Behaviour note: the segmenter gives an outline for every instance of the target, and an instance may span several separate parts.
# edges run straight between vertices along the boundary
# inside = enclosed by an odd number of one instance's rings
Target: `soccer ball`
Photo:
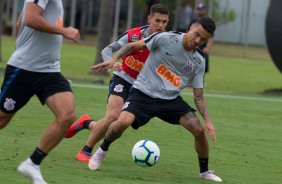
[[[135,144],[132,150],[132,157],[135,163],[140,166],[146,167],[150,167],[156,164],[160,156],[160,150],[157,144],[150,140],[141,140]]]

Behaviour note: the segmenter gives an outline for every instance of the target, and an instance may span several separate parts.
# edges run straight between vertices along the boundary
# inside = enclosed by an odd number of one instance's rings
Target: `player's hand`
[[[216,143],[216,132],[214,127],[212,123],[210,122],[212,121],[206,121],[205,126],[206,132],[207,132],[209,136],[211,136],[213,142]]]
[[[97,72],[101,71],[102,69],[102,71],[107,70],[113,68],[114,63],[115,65],[116,60],[113,59],[102,63],[100,63],[91,67],[91,69],[96,71]]]
[[[72,27],[67,27],[69,28],[65,28],[64,37],[66,37],[66,38],[71,40],[75,42],[76,44],[80,39],[80,34],[78,30]]]
[[[113,66],[113,69],[116,71],[120,71],[118,72],[122,71],[121,64],[122,63],[116,62],[115,62]]]

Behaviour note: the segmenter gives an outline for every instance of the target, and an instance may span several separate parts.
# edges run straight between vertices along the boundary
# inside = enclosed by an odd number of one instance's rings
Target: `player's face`
[[[168,15],[163,14],[159,13],[154,13],[151,17],[149,14],[148,18],[148,22],[150,26],[150,34],[152,34],[156,32],[161,32],[165,31],[165,29],[169,20]]]
[[[202,26],[203,25],[197,24],[193,24],[190,28],[190,29],[185,35],[183,41],[184,46],[187,50],[192,51],[196,49],[196,47],[200,46],[201,45],[207,41],[211,36],[211,34],[205,30]]]

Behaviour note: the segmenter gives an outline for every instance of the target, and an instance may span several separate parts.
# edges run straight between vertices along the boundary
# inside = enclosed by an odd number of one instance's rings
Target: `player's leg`
[[[200,158],[208,158],[209,154],[209,147],[205,131],[204,127],[201,124],[194,112],[191,111],[185,114],[186,115],[181,116],[179,123],[185,128],[190,131],[193,135],[195,139],[195,148],[197,153]]]
[[[94,147],[105,135],[108,129],[112,122],[114,122],[118,117],[124,104],[124,99],[119,96],[115,95],[110,95],[108,99],[107,111],[105,117],[97,121],[97,123],[93,127],[90,134],[88,139],[85,145],[76,156],[76,159],[83,162],[88,162],[91,156],[91,153]]]
[[[107,111],[105,115],[102,119],[98,120],[96,124],[94,125],[87,141],[83,148],[80,151],[76,156],[76,159],[83,162],[88,162],[91,156],[91,151],[92,153],[93,148],[96,144],[98,142],[105,136],[107,130],[111,124],[113,122],[117,120],[120,114],[123,105],[128,96],[129,91],[132,86],[132,85],[122,78],[118,76],[114,75],[113,75],[112,79],[111,79],[109,87],[109,91],[107,107]]]
[[[192,110],[181,117],[179,123],[193,134],[195,142],[195,149],[198,155],[199,164],[200,168],[200,176],[205,179],[220,182],[223,180],[221,178],[213,174],[213,171],[209,170],[208,166],[209,158],[209,146],[205,130],[198,118]]]
[[[29,78],[33,77],[36,94],[40,100],[42,104],[46,104],[56,118],[52,121],[43,134],[37,146],[31,156],[19,165],[18,170],[24,175],[30,179],[35,183],[46,183],[43,178],[40,171],[40,164],[47,155],[63,138],[66,132],[71,124],[75,119],[74,107],[74,97],[71,90],[69,82],[59,73],[32,73],[31,71],[31,75]]]
[[[128,127],[132,125],[132,128],[137,129],[141,126],[145,125],[154,115],[155,110],[153,106],[148,106],[148,104],[154,104],[155,100],[136,89],[132,88],[126,101],[123,107],[123,111],[120,114],[119,119],[114,122],[110,125],[104,139],[98,150],[94,154],[89,161],[88,165],[90,170],[95,170],[99,168],[112,142],[119,138]]]
[[[38,146],[43,152],[47,153],[50,151],[61,141],[72,122],[75,120],[75,111],[74,98],[73,93],[69,92],[60,92],[48,97],[45,103],[55,115],[55,118],[48,127],[45,131],[40,141]]]
[[[96,170],[100,167],[105,156],[108,150],[111,143],[112,143],[121,136],[126,129],[133,123],[135,119],[135,115],[131,113],[126,111],[122,111],[118,119],[119,120],[117,120],[111,124],[106,133],[106,135],[103,142],[96,152],[94,154],[89,161],[88,166],[90,170]]]

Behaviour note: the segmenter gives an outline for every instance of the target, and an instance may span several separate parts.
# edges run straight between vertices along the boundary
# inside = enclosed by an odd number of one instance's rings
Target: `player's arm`
[[[116,41],[112,43],[106,47],[101,51],[101,56],[102,54],[103,61],[108,61],[112,59],[113,55],[113,53],[120,49],[121,47],[122,49],[122,45],[121,45]],[[113,64],[113,69],[116,71],[122,71],[121,63],[117,62]]]
[[[16,29],[17,35],[19,33],[21,26],[22,15],[21,14],[17,20],[16,25]]]
[[[138,41],[129,43],[124,46],[116,53],[112,59],[103,63],[101,63],[91,67],[92,70],[96,70],[98,73],[101,70],[107,70],[113,67],[114,63],[118,61],[118,59],[119,59],[135,50],[146,47],[145,42],[143,39]]]
[[[216,134],[215,129],[212,123],[208,114],[207,105],[206,106],[206,101],[203,94],[203,88],[193,88],[194,96],[194,101],[197,108],[199,112],[205,121],[205,125],[206,131],[207,131],[209,135],[211,135],[213,142],[216,142]]]
[[[49,22],[42,16],[44,12],[44,10],[39,6],[34,3],[27,3],[26,6],[25,18],[25,22],[26,26],[27,26],[38,31],[48,33],[54,34],[58,34],[62,35],[67,38],[76,42],[80,39],[79,31],[77,29],[70,27],[66,28],[59,26],[53,24]]]

